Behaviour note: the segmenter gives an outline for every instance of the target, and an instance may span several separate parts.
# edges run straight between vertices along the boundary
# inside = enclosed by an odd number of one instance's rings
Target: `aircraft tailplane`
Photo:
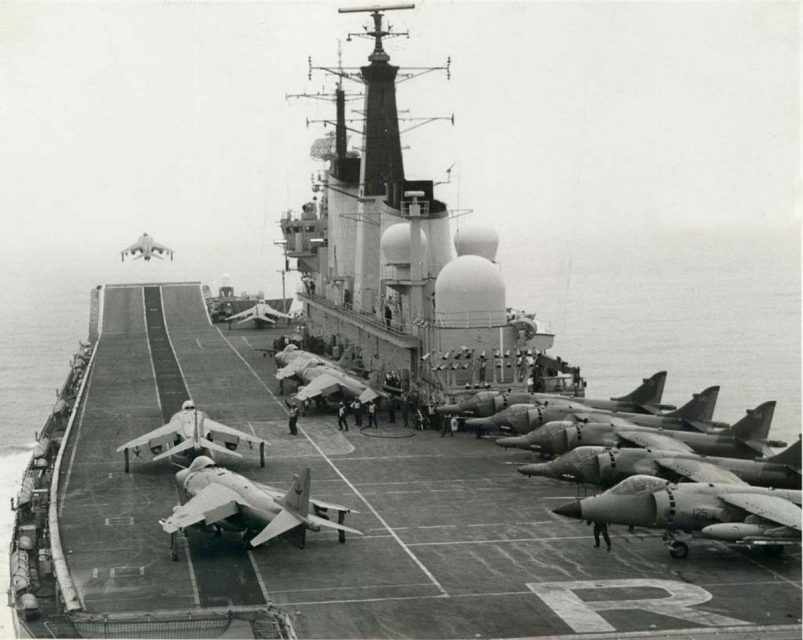
[[[630,393],[620,397],[611,398],[611,400],[623,402],[627,401],[639,406],[655,406],[660,405],[667,375],[667,371],[659,371],[649,378],[643,379],[643,383]]]
[[[796,469],[800,474],[801,464],[801,440],[799,436],[797,441],[782,451],[770,457],[765,461],[769,462],[786,465],[791,468]]]
[[[699,393],[695,393],[690,401],[674,411],[666,414],[667,416],[686,419],[693,421],[711,421],[712,419],[720,388],[719,386],[711,386]]]
[[[776,405],[776,401],[768,401],[760,405],[754,409],[748,409],[745,416],[732,426],[732,433],[734,438],[747,443],[764,441],[768,437]]]
[[[305,524],[305,519],[285,509],[283,509],[277,516],[273,518],[265,528],[250,541],[251,546],[255,547],[296,527]]]

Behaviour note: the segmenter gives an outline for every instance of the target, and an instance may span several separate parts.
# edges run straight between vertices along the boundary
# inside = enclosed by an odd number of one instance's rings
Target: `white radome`
[[[497,232],[494,228],[478,225],[469,225],[460,228],[455,232],[454,239],[455,248],[458,256],[469,255],[475,255],[480,256],[492,262],[495,262],[499,241],[499,237]]]
[[[406,222],[394,224],[388,227],[382,235],[380,242],[380,246],[382,253],[384,263],[388,265],[409,265],[411,261],[410,256],[410,224]],[[422,257],[426,255],[428,241],[425,232],[421,228],[420,233]]]
[[[506,304],[505,285],[497,266],[484,257],[477,255],[461,255],[451,261],[440,271],[435,284],[436,316],[438,321],[442,326],[465,327],[483,327],[504,325],[506,321]]]

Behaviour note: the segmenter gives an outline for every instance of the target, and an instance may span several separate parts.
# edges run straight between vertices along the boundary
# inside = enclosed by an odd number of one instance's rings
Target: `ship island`
[[[16,500],[8,595],[19,637],[190,638],[213,637],[322,638],[799,638],[801,601],[799,556],[750,558],[739,550],[711,542],[706,552],[680,562],[667,556],[659,531],[620,528],[610,552],[594,548],[588,526],[552,512],[582,489],[558,480],[522,478],[511,465],[529,462],[532,454],[495,447],[491,438],[460,425],[453,438],[434,428],[419,429],[413,416],[434,414],[427,407],[450,406],[478,392],[545,392],[581,399],[587,386],[579,367],[551,353],[556,337],[536,314],[507,305],[504,274],[495,260],[500,238],[492,227],[465,223],[454,231],[455,213],[437,197],[434,179],[407,179],[395,93],[398,80],[421,72],[391,65],[384,14],[413,5],[348,9],[368,14],[371,49],[364,67],[316,67],[335,77],[333,133],[313,144],[313,155],[326,164],[314,186],[315,197],[280,218],[285,266],[302,275],[295,303],[302,312],[284,322],[220,323],[258,301],[236,296],[231,286],[214,293],[200,282],[102,283],[90,292],[88,337],[76,354],[57,403],[41,431]],[[215,420],[269,442],[264,467],[253,454],[218,462],[255,482],[286,489],[303,469],[309,469],[312,496],[350,507],[348,524],[364,534],[343,536],[327,529],[308,535],[302,545],[288,535],[252,549],[231,532],[188,529],[171,543],[160,525],[184,499],[174,479],[183,462],[121,456],[118,446],[169,422],[189,398]],[[342,363],[378,392],[379,428],[338,431],[331,402],[305,408],[296,437],[287,428],[296,386],[277,379],[275,354],[292,345]],[[362,148],[347,148],[346,81],[362,85]],[[410,426],[386,413],[390,405],[410,412]],[[284,296],[270,305],[287,312],[290,300]]]

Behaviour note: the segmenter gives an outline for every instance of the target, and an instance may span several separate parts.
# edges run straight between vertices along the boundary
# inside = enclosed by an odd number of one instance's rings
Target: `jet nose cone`
[[[508,448],[517,446],[519,439],[515,437],[502,437],[504,438],[499,438],[495,440],[495,444],[503,448]]]
[[[545,471],[548,463],[534,463],[532,464],[523,465],[517,468],[517,471],[523,475],[530,477],[533,476],[539,476],[546,475]]]
[[[575,501],[564,504],[552,510],[554,514],[577,519],[582,519],[582,510],[580,501]]]

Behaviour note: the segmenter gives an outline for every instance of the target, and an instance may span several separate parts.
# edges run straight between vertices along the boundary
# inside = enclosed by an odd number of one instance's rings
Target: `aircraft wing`
[[[152,250],[168,253],[172,252],[172,250],[168,247],[164,245],[154,242],[152,244]]]
[[[204,429],[213,436],[213,441],[221,441],[225,443],[232,443],[236,445],[240,440],[255,444],[269,444],[265,440],[258,437],[233,428],[205,417],[203,424]]]
[[[698,460],[680,459],[672,457],[666,457],[664,458],[658,458],[654,461],[661,467],[695,482],[706,483],[718,483],[747,485],[747,483],[730,471],[726,469],[702,460]]]
[[[764,494],[734,493],[725,492],[718,496],[720,500],[749,512],[762,518],[796,530],[801,532],[801,508],[790,501],[778,496],[773,496]]]
[[[121,445],[115,451],[122,452],[123,450],[148,445],[155,440],[163,440],[167,443],[168,439],[172,444],[173,437],[181,431],[181,425],[171,422]]]
[[[202,522],[207,525],[216,523],[239,512],[240,504],[245,504],[237,493],[230,489],[219,484],[210,484],[193,497],[185,504],[175,508],[171,516],[159,522],[165,532],[170,533]]]
[[[227,317],[226,320],[236,320],[242,318],[246,319],[250,319],[253,315],[253,307]]]
[[[649,448],[686,453],[693,452],[693,449],[685,443],[664,434],[657,432],[651,432],[639,430],[631,430],[619,428],[615,428],[614,432],[621,439],[643,448]]]
[[[314,378],[306,385],[300,388],[295,396],[299,400],[311,399],[319,396],[327,396],[337,391],[341,388],[342,384],[340,380],[330,374],[322,373]]]
[[[142,248],[140,242],[136,242],[128,247],[126,247],[123,251],[123,253],[130,253],[132,254],[136,251],[142,251]]]
[[[262,305],[263,310],[266,315],[287,319],[291,319],[291,316],[276,309],[266,302],[263,302]]]
[[[275,326],[276,321],[273,317],[268,314],[260,313],[255,312],[251,318],[245,318],[240,320],[239,324],[242,324],[252,319],[267,323]]]

